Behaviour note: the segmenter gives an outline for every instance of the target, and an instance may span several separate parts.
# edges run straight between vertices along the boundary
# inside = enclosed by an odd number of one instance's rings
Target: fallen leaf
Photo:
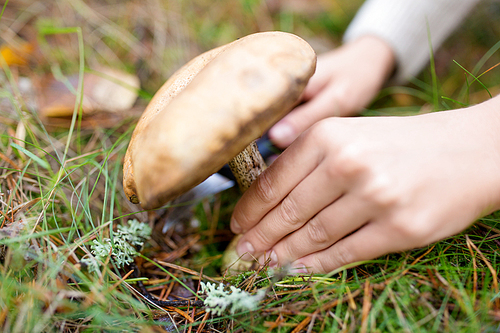
[[[144,106],[139,105],[133,107],[125,112],[114,113],[112,112],[95,112],[88,116],[84,116],[80,124],[79,125],[81,129],[108,128],[113,128],[125,122],[125,124],[136,123],[141,116],[144,110]],[[71,119],[70,115],[65,117],[47,117],[43,118],[44,123],[48,131],[52,131],[69,128],[71,125]]]
[[[34,47],[31,43],[22,41],[16,45],[10,45],[5,44],[0,47],[0,53],[6,62],[7,65],[10,66],[14,65],[21,66],[27,65],[29,57],[34,52]]]
[[[83,79],[83,91],[82,106],[83,114],[86,115],[99,111],[106,112],[118,112],[125,111],[131,108],[137,99],[140,83],[137,76],[114,69],[108,68],[100,68],[98,72],[92,73],[85,73]],[[50,76],[44,78],[39,86],[41,87],[39,108],[40,114],[44,117],[59,117],[72,116],[77,98],[76,90],[78,85],[78,75],[73,75],[67,78],[67,82],[61,82]]]

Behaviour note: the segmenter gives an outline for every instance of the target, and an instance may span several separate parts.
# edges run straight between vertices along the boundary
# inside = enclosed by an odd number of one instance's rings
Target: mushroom
[[[251,183],[266,168],[254,141],[292,109],[297,102],[307,82],[314,72],[317,57],[307,42],[292,34],[280,32],[265,32],[247,36],[227,45],[211,51],[193,60],[164,85],[152,100],[134,133],[127,154],[130,159],[125,161],[124,180],[127,196],[133,200],[137,198],[143,208],[150,209],[159,207],[200,183],[228,162],[242,190],[247,189]],[[175,91],[183,89],[174,97]],[[202,64],[194,66],[193,62]]]
[[[230,44],[229,44],[210,50],[194,58],[174,73],[157,92],[146,108],[137,124],[130,141],[124,158],[123,173],[123,186],[125,194],[130,201],[135,204],[139,203],[135,182],[132,161],[132,152],[136,146],[137,139],[144,131],[147,126],[157,114],[165,108],[176,95],[180,93],[205,66],[209,62]]]

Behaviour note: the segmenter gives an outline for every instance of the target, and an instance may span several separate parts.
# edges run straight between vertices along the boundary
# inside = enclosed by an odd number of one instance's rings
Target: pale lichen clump
[[[135,256],[137,256],[137,252],[136,247],[142,247],[145,241],[150,237],[152,230],[150,226],[144,223],[139,222],[136,220],[128,220],[128,226],[123,225],[119,225],[116,232],[113,234],[113,238],[104,238],[102,241],[94,240],[91,246],[93,256],[86,257],[81,259],[81,262],[85,264],[90,272],[97,272],[100,266],[110,254],[113,261],[118,268],[121,268],[133,262]]]
[[[252,311],[258,308],[259,303],[264,297],[266,293],[266,289],[261,289],[254,295],[233,286],[230,286],[230,290],[226,290],[225,286],[221,283],[217,286],[216,284],[200,282],[201,286],[201,292],[207,296],[203,303],[207,306],[207,311],[216,315],[221,315],[228,308],[232,314],[238,311],[243,311],[247,310]]]

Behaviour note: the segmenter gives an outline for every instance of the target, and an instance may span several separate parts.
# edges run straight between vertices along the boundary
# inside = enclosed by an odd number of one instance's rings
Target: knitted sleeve
[[[374,35],[386,41],[394,50],[397,61],[397,66],[394,79],[399,83],[403,83],[418,74],[428,61],[430,54],[428,32],[432,43],[433,50],[437,49],[446,38],[463,20],[479,0],[368,0],[362,6],[349,26],[344,36],[344,42],[351,41],[363,35]]]

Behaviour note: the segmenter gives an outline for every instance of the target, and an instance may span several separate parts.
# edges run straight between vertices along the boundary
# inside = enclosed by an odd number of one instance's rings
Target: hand
[[[343,45],[337,49],[324,54],[318,57],[316,72],[310,80],[305,89],[302,99],[304,103],[293,110],[269,131],[269,135],[274,144],[282,148],[287,147],[301,133],[319,120],[333,116],[345,116],[357,114],[360,110],[368,105],[376,95],[387,78],[392,73],[395,63],[394,56],[389,46],[380,39],[370,36],[366,36],[354,41]]]
[[[315,272],[328,272],[347,264],[375,258],[384,254],[423,246],[462,231],[476,219],[500,207],[500,118],[497,111],[500,106],[500,97],[472,108],[409,117],[331,118],[320,121],[305,132],[261,175],[236,205],[231,224],[232,231],[244,234],[237,247],[238,255],[250,252],[262,262],[271,257],[271,267],[290,264],[296,273]],[[252,259],[247,253],[243,259]]]

